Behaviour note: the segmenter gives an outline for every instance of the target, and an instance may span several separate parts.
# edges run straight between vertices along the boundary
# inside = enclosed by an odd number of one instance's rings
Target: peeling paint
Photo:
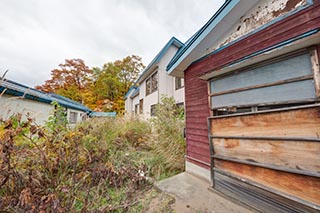
[[[276,18],[284,15],[298,8],[307,4],[307,0],[261,0],[245,15],[240,18],[237,24],[236,24],[225,34],[226,36],[224,37],[212,47],[208,48],[206,54],[207,54],[247,34],[268,23]]]

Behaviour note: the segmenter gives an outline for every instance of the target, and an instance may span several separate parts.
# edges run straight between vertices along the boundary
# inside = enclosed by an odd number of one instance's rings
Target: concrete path
[[[178,213],[200,212],[207,213],[244,213],[252,212],[243,206],[232,202],[220,194],[211,189],[209,183],[187,173],[183,173],[161,181],[156,184],[159,189],[175,197],[175,204],[171,207]]]

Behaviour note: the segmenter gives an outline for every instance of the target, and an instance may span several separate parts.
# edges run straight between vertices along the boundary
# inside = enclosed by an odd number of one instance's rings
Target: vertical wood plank
[[[320,75],[319,60],[318,56],[317,49],[315,49],[311,51],[311,60],[312,68],[314,75],[314,81],[316,93],[316,97],[319,98],[320,98]]]

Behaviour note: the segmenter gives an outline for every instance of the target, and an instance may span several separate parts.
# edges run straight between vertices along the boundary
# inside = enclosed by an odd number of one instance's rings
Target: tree
[[[128,56],[120,60],[113,62],[109,62],[104,64],[102,68],[93,68],[95,77],[94,84],[94,92],[96,97],[98,101],[105,100],[107,99],[113,102],[113,108],[111,109],[120,113],[124,110],[124,105],[122,100],[125,94],[134,83],[142,69],[145,67],[141,61],[141,57],[133,55],[132,56]]]
[[[92,71],[89,67],[85,65],[85,62],[81,59],[66,59],[64,64],[60,64],[58,69],[51,70],[51,79],[47,80],[44,84],[40,86],[36,86],[36,89],[46,92],[53,92],[64,96],[76,101],[84,103],[84,101],[81,93],[88,92],[92,86]]]
[[[139,74],[145,67],[141,60],[142,60],[141,57],[135,55],[131,55],[124,58],[120,61],[121,60],[118,60],[114,62],[114,66],[118,68],[118,77],[120,82],[123,83],[124,89],[126,92],[131,87],[139,75]]]

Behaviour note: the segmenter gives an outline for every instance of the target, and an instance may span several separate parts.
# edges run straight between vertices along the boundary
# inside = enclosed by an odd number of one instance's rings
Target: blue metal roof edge
[[[183,45],[183,43],[181,41],[174,37],[172,37],[160,51],[155,57],[148,65],[143,71],[139,77],[136,81],[136,83],[139,82],[142,77],[150,68],[151,67],[156,63],[160,61],[164,54],[166,53],[170,46],[174,45],[175,46],[178,48],[182,47]]]
[[[83,111],[90,112],[93,111],[82,104],[78,102],[72,100],[63,96],[59,95],[55,93],[49,93],[48,95],[56,100],[60,105],[71,108],[80,110]]]
[[[131,86],[127,92],[124,97],[124,99],[127,99],[131,91],[137,88],[134,84],[133,86]]]
[[[140,90],[140,87],[137,87],[130,97],[130,98],[134,98],[135,97],[139,94]]]
[[[169,70],[180,60],[184,53],[186,53],[191,46],[199,39],[200,39],[199,43],[204,37],[203,33],[209,28],[213,28],[219,21],[218,22],[219,17],[220,19],[224,17],[226,15],[227,11],[229,11],[241,0],[226,0],[225,2],[218,10],[203,27],[194,34],[180,49],[177,53],[171,60],[167,66],[166,70],[170,73],[173,70]]]
[[[48,104],[50,104],[54,101],[56,101],[62,106],[87,112],[91,112],[92,110],[79,103],[65,97],[56,94],[53,96],[47,93],[41,91],[13,81],[12,80],[4,79],[0,84],[0,91],[3,92],[6,88],[5,94],[8,94],[16,96],[23,96],[27,99],[28,99]]]
[[[316,28],[318,29],[311,30],[305,33],[299,35],[292,38],[279,43],[269,47],[263,49],[255,52],[251,54],[237,60],[222,67],[228,67],[233,66],[256,56],[260,55],[278,48],[282,48],[283,47],[291,44],[292,43],[305,38],[313,35],[319,32],[320,32],[320,28]],[[218,48],[215,53],[220,51]],[[195,63],[199,60],[196,61],[192,63]],[[223,49],[225,48],[220,48]]]

